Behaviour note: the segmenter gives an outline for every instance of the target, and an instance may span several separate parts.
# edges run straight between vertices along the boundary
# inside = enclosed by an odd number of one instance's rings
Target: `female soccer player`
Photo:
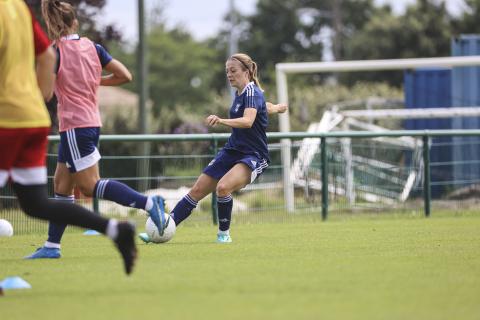
[[[132,75],[122,63],[111,57],[103,47],[77,34],[78,24],[74,8],[68,3],[55,0],[42,0],[42,14],[46,23],[50,37],[54,39],[57,52],[57,80],[55,86],[55,92],[58,102],[58,111],[60,138],[57,167],[54,178],[55,200],[67,202],[74,202],[73,189],[76,185],[84,195],[112,201],[122,205],[146,210],[162,234],[165,221],[163,213],[163,199],[158,196],[148,197],[137,192],[126,185],[117,181],[100,179],[98,162],[101,157],[97,148],[99,138],[101,123],[97,98],[97,90],[100,85],[113,86],[131,81]],[[48,239],[42,247],[27,258],[60,258],[60,242],[66,226],[52,223],[49,226]],[[102,77],[102,70],[108,71],[108,75]]]
[[[55,79],[53,72],[55,61],[55,53],[49,45],[48,39],[32,16],[23,0],[2,0],[0,4],[0,71],[0,132],[0,187],[4,187],[8,179],[12,180],[14,190],[23,211],[30,216],[59,223],[71,224],[86,228],[94,229],[107,235],[114,241],[122,256],[127,274],[131,272],[136,258],[135,229],[131,224],[103,218],[79,206],[49,200],[47,194],[46,147],[50,124],[50,119],[43,100],[52,96],[53,83]],[[35,72],[35,55],[37,59],[37,76]]]
[[[190,191],[172,210],[171,215],[177,225],[188,217],[201,199],[216,190],[218,206],[219,230],[217,236],[217,243],[228,243],[232,241],[229,232],[233,202],[232,193],[243,188],[254,181],[267,167],[270,160],[267,145],[266,129],[268,124],[268,114],[275,113],[284,113],[288,106],[281,104],[276,105],[266,102],[257,75],[257,64],[246,54],[238,53],[231,56],[226,63],[226,74],[231,86],[236,89],[236,95],[230,110],[230,119],[223,119],[216,115],[209,115],[206,119],[207,125],[214,127],[219,124],[232,128],[232,134],[224,147],[203,171]],[[147,235],[143,233],[138,236],[145,242],[151,242]]]

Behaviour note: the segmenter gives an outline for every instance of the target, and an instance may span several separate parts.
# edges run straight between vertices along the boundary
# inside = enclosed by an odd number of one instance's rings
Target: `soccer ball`
[[[11,224],[7,220],[1,219],[0,220],[0,237],[9,237],[13,236],[13,228]]]
[[[157,228],[153,221],[152,221],[150,217],[147,219],[145,227],[147,233],[151,241],[155,243],[163,243],[168,241],[172,239],[174,235],[176,230],[176,226],[175,222],[171,217],[169,214],[165,213],[166,225],[163,236],[160,236]]]

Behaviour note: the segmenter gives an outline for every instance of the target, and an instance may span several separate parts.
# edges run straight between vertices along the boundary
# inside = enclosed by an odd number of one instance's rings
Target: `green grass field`
[[[18,274],[34,287],[29,290],[6,291],[0,299],[0,319],[152,319],[393,319],[480,319],[480,215],[466,214],[454,216],[425,218],[400,215],[393,218],[385,216],[346,216],[332,219],[328,222],[295,220],[290,223],[234,224],[232,230],[233,243],[225,246],[214,243],[216,228],[208,225],[188,225],[178,229],[176,237],[166,245],[139,245],[140,257],[134,274],[130,277],[125,276],[117,253],[108,239],[101,237],[90,237],[75,233],[66,235],[63,244],[63,258],[55,261],[27,261],[20,259],[44,241],[44,235],[34,235],[0,238],[0,279]]]

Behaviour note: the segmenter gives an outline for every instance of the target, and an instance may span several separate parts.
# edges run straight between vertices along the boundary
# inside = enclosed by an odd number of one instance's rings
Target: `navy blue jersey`
[[[231,119],[243,117],[245,108],[255,108],[257,112],[255,120],[251,128],[232,128],[232,133],[224,148],[227,149],[233,149],[245,154],[252,154],[269,161],[267,142],[266,131],[268,123],[268,117],[265,99],[262,91],[251,81],[244,89],[240,95],[236,95],[230,110],[230,117]]]

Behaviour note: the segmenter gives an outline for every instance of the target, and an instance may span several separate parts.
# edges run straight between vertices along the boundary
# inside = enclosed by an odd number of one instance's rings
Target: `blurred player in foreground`
[[[126,273],[131,274],[137,254],[134,240],[135,234],[135,227],[127,222],[118,222],[113,219],[105,219],[81,207],[67,203],[49,200],[47,193],[47,181],[46,158],[47,138],[50,128],[50,119],[43,100],[51,98],[55,76],[53,72],[55,61],[55,54],[46,37],[22,0],[0,0],[0,158],[0,187],[4,187],[10,178],[22,210],[29,216],[64,224],[70,224],[99,231],[112,239],[120,252],[123,259]],[[35,71],[35,56],[37,63],[37,75]]]

